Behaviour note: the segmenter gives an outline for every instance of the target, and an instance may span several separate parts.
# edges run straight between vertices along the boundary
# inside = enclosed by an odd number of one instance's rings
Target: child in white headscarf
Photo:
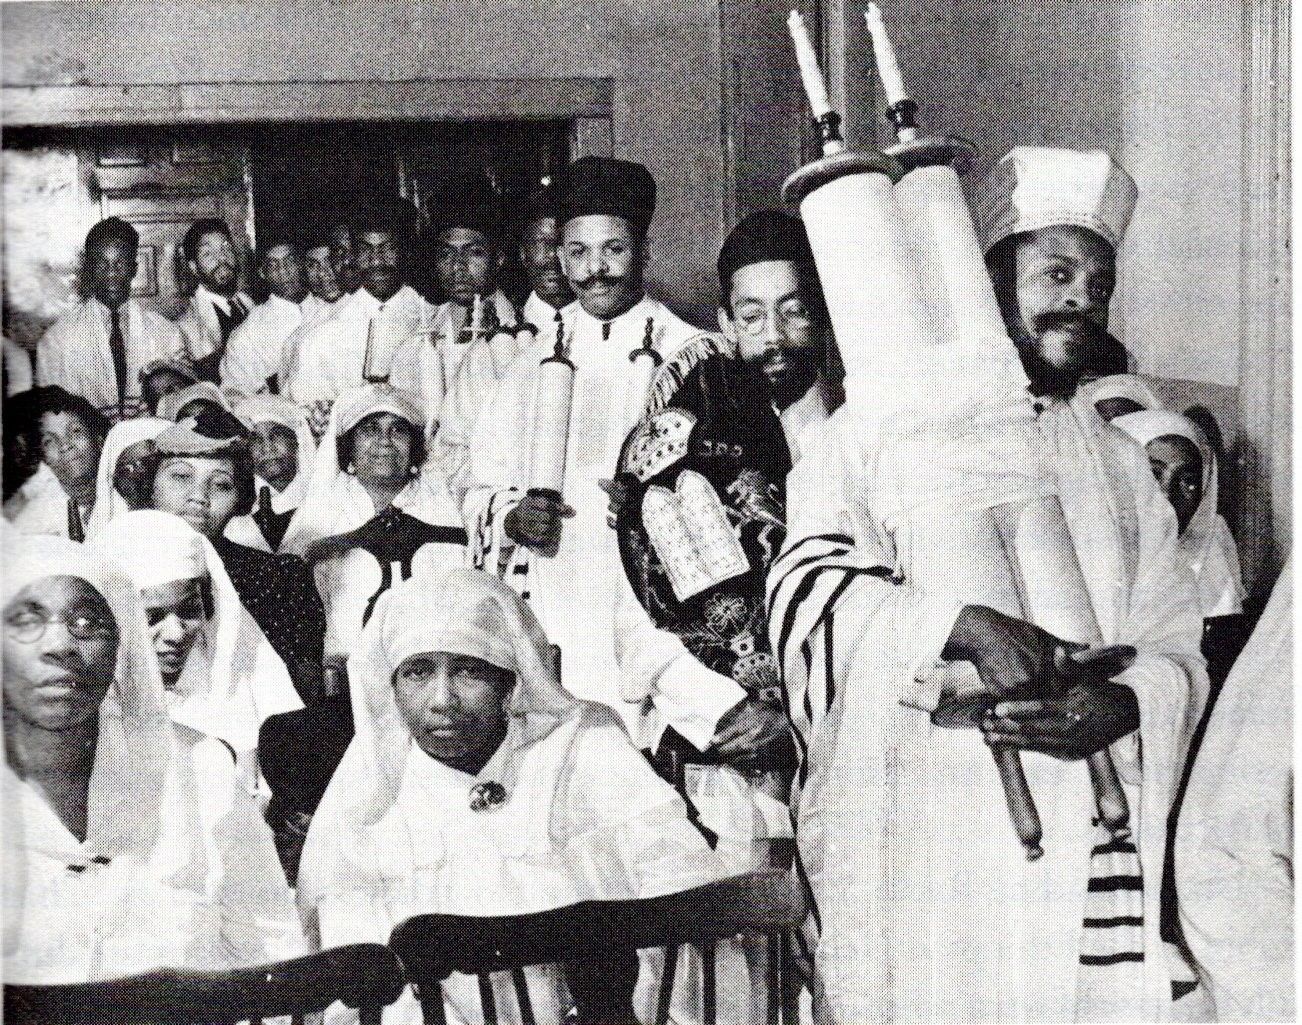
[[[300,866],[299,895],[306,920],[325,946],[366,940],[383,942],[398,923],[419,913],[512,914],[546,910],[588,899],[647,897],[688,889],[724,875],[726,870],[688,820],[682,799],[651,770],[608,709],[570,697],[556,679],[549,645],[536,619],[521,599],[501,581],[468,568],[449,568],[430,578],[407,580],[382,596],[348,665],[357,733],[313,820]],[[443,699],[408,700],[408,676],[442,659],[451,673],[496,681],[491,713],[477,718],[499,730],[481,751],[479,768],[455,756],[456,743],[472,734],[476,715],[454,680]],[[554,966],[526,972],[537,1022],[555,1025],[565,1016],[569,1001],[561,971]],[[481,1022],[478,988],[473,977],[453,975],[444,985],[449,1021]],[[501,1020],[518,1020],[510,977],[493,978]],[[419,1022],[415,1003],[407,996],[386,1014],[387,1022]]]
[[[220,969],[273,961],[302,952],[302,934],[282,879],[260,873],[237,835],[209,813],[233,788],[233,772],[203,779],[202,801],[189,746],[179,742],[167,716],[164,694],[135,587],[125,574],[91,547],[53,538],[22,538],[5,531],[3,584],[5,680],[4,853],[4,971],[6,983],[71,983],[118,977],[161,967]]]

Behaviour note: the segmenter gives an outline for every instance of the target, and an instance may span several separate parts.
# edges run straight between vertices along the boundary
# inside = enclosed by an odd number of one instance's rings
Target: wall
[[[650,270],[650,287],[697,320],[712,311],[715,291],[712,269],[722,237],[725,208],[725,164],[722,131],[719,5],[688,0],[653,3],[630,0],[498,0],[474,5],[447,0],[394,0],[382,4],[353,0],[205,0],[167,4],[164,16],[155,0],[97,0],[93,3],[29,3],[0,5],[0,62],[5,86],[395,81],[418,79],[610,77],[614,83],[610,131],[614,154],[646,163],[657,179],[661,199],[653,230],[658,257]]]

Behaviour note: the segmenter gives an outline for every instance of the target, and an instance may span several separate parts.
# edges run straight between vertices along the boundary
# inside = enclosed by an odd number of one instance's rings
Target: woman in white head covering
[[[146,500],[133,476],[130,466],[140,454],[153,454],[149,443],[174,424],[171,420],[154,417],[141,417],[123,421],[110,429],[101,452],[97,474],[97,503],[88,521],[87,537],[93,539],[116,517],[142,505]]]
[[[1144,410],[1162,410],[1166,406],[1142,378],[1131,374],[1113,374],[1081,386],[1081,391],[1104,420],[1112,421],[1120,416]]]
[[[231,406],[229,401],[217,385],[207,381],[201,381],[180,390],[166,394],[159,401],[157,411],[158,417],[178,422],[189,417],[195,417],[204,404],[231,412]]]
[[[256,768],[255,752],[260,724],[270,716],[304,707],[284,664],[241,603],[222,562],[210,543],[187,523],[174,515],[152,509],[124,513],[93,542],[128,571],[141,594],[173,721],[228,744],[253,778]]]
[[[221,969],[291,956],[302,947],[301,930],[284,913],[288,894],[283,883],[251,871],[249,859],[200,807],[192,757],[183,757],[167,715],[164,693],[135,588],[125,574],[91,547],[53,538],[23,538],[4,532],[4,612],[4,970],[6,983],[69,983],[116,977],[163,966]],[[210,776],[203,781],[205,792],[232,789]]]
[[[586,899],[648,897],[690,888],[725,874],[723,867],[688,820],[683,802],[637,752],[609,709],[572,698],[558,683],[547,638],[524,602],[501,581],[477,571],[457,567],[397,585],[380,598],[349,665],[356,734],[313,820],[300,866],[299,893],[306,920],[324,945],[384,939],[399,922],[418,913],[513,914],[551,909]],[[527,972],[537,1022],[556,1023],[568,1004],[561,973],[555,967]],[[475,979],[454,975],[444,986],[450,1021],[481,1021]],[[517,1016],[510,979],[493,979],[503,1021]],[[420,1021],[413,1002],[405,997],[385,1021]]]
[[[293,402],[278,396],[260,395],[245,399],[235,406],[234,413],[251,427],[250,449],[254,464],[256,505],[251,513],[235,517],[226,525],[225,537],[248,547],[274,552],[278,550],[294,514],[303,502],[312,468],[316,444],[305,412]]]
[[[1146,448],[1160,485],[1176,510],[1180,533],[1179,548],[1186,556],[1197,583],[1200,602],[1206,626],[1202,645],[1214,683],[1221,682],[1242,645],[1241,622],[1245,593],[1235,541],[1224,518],[1218,513],[1218,468],[1213,449],[1200,428],[1185,416],[1165,410],[1147,410],[1118,417],[1112,423]]]
[[[376,600],[392,584],[440,565],[466,562],[466,535],[461,516],[440,474],[427,461],[424,407],[418,395],[386,385],[370,385],[343,393],[333,406],[327,430],[317,450],[305,497],[288,530],[281,551],[303,556],[315,569],[317,586],[327,610],[326,658],[351,651]]]

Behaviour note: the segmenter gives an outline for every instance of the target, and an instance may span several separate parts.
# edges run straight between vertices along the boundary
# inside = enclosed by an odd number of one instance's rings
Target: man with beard
[[[81,395],[112,421],[138,416],[143,411],[138,378],[142,368],[155,359],[183,359],[186,348],[175,325],[131,299],[131,283],[137,271],[138,233],[130,224],[116,217],[97,223],[87,234],[79,285],[85,298],[48,329],[38,345],[36,375],[37,385],[59,385],[71,393]]]
[[[222,389],[234,400],[262,393],[279,394],[282,353],[288,337],[304,323],[303,304],[308,295],[303,254],[297,242],[282,234],[273,234],[261,242],[257,270],[268,291],[266,300],[252,309],[243,323],[232,332],[220,365]]]
[[[561,651],[563,684],[577,696],[605,703],[631,719],[636,710],[622,701],[617,684],[614,612],[624,574],[615,537],[607,523],[609,501],[603,486],[614,473],[620,450],[632,424],[625,411],[642,403],[630,394],[637,376],[630,355],[646,344],[667,359],[699,332],[645,293],[642,282],[647,253],[647,233],[655,206],[656,186],[645,166],[620,160],[585,156],[565,170],[556,183],[562,230],[561,261],[578,301],[561,311],[564,349],[576,367],[563,498],[528,491],[538,375],[542,361],[553,354],[558,324],[542,325],[539,339],[522,350],[481,412],[470,446],[464,513],[478,564],[526,591],[537,615]]]
[[[446,475],[454,476],[465,461],[470,434],[481,407],[516,354],[516,310],[497,284],[502,261],[500,200],[491,182],[481,171],[451,176],[432,199],[424,249],[433,263],[438,293],[445,301],[438,307],[428,333],[417,334],[406,342],[397,359],[419,366],[428,415],[438,426],[433,456]]]
[[[369,382],[384,381],[420,394],[420,365],[403,343],[429,328],[436,310],[407,283],[415,223],[415,211],[407,202],[391,196],[360,204],[351,217],[352,253],[361,274],[361,287],[338,302],[334,315],[304,333],[299,341],[298,364],[284,389],[299,405],[310,405],[314,432],[324,429],[329,407],[342,392]]]
[[[180,247],[181,254],[195,283],[195,289],[177,322],[190,357],[201,380],[218,382],[220,363],[231,334],[245,319],[254,305],[251,297],[239,290],[239,258],[231,230],[225,222],[216,218],[205,218],[194,223],[183,238]]]
[[[832,340],[808,238],[801,221],[781,211],[765,210],[753,213],[738,224],[722,246],[718,262],[721,297],[718,319],[721,332],[736,345],[740,358],[761,368],[772,386],[773,405],[781,420],[794,463],[799,457],[801,435],[824,420],[844,401],[838,355]]]
[[[1074,394],[1087,353],[1105,319],[1117,248],[1136,200],[1135,183],[1103,153],[1019,148],[995,169],[980,208],[980,234],[988,254],[1006,239],[1004,265],[994,258],[995,286],[1035,401],[1020,399],[1021,380],[1006,379],[1007,419],[979,407],[926,436],[929,395],[914,395],[910,419],[871,431],[872,418],[849,403],[812,434],[787,483],[788,536],[769,574],[769,627],[802,751],[797,827],[799,853],[815,902],[817,987],[829,1020],[1169,1020],[1183,964],[1162,941],[1158,902],[1171,797],[1209,686],[1198,646],[1202,624],[1193,581],[1178,553],[1175,516],[1152,479],[1144,453]],[[952,510],[957,531],[1023,485],[1027,473],[1056,495],[1103,643],[1133,646],[1133,663],[1090,669],[1063,642],[1031,624],[982,605],[966,605],[910,571],[936,553],[911,547],[911,523]],[[971,734],[934,728],[932,716],[951,692],[944,675],[930,670],[940,661],[971,663],[993,704],[979,723],[987,745],[1017,749],[1043,823],[1043,856],[1029,862],[1001,814],[1005,796],[989,756]],[[1114,835],[1100,824],[1085,757],[1110,751],[1129,805],[1129,830]],[[983,573],[983,553],[974,546],[953,556],[953,578]],[[1041,547],[1036,565],[1059,555]]]

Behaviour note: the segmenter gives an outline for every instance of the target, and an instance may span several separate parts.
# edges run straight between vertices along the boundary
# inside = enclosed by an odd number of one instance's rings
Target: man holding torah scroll
[[[1169,806],[1189,734],[1206,698],[1196,595],[1176,550],[1177,527],[1138,450],[1094,420],[1082,421],[1065,400],[1076,384],[1050,391],[1036,353],[1068,342],[1044,331],[1040,345],[1018,347],[1034,390],[1047,396],[1038,415],[1009,404],[1007,414],[933,420],[944,429],[910,435],[897,422],[863,429],[873,413],[850,402],[816,432],[788,480],[788,540],[769,577],[770,628],[804,755],[797,802],[799,850],[817,908],[817,1001],[827,1022],[1161,1020],[1172,1017],[1172,964],[1158,933],[1158,900]],[[988,507],[993,494],[1042,495],[1045,479],[1062,508],[1067,538],[1016,534],[1020,569],[1076,561],[1102,640],[1137,651],[1130,668],[1090,666],[1077,649],[1017,618],[953,599],[902,570],[944,557],[953,576],[979,578],[988,552],[954,543],[950,554],[917,549],[928,516],[961,525],[954,506]],[[1043,857],[1028,862],[1005,816],[1005,790],[977,730],[941,730],[926,713],[942,706],[957,673],[934,671],[937,662],[971,662],[996,703],[983,724],[986,743],[1017,750],[1042,826]],[[1118,242],[1131,206],[1108,207],[1109,189],[1087,190],[1067,175],[1040,179],[1065,210],[1057,223],[1107,224]],[[1109,750],[1127,798],[1129,829],[1111,835],[1095,823],[1096,798],[1084,757]],[[901,411],[925,426],[936,393],[900,397]],[[943,344],[912,356],[933,380],[950,358]],[[1125,897],[1123,912],[1096,914],[1097,901]],[[1079,310],[1081,297],[1072,291],[1061,307]],[[847,394],[862,394],[858,382],[847,380]]]
[[[577,300],[564,309],[559,323],[539,325],[539,338],[520,352],[481,411],[471,440],[464,511],[476,565],[501,574],[524,594],[562,656],[562,683],[578,697],[605,703],[631,719],[636,710],[618,695],[614,613],[619,589],[626,586],[615,536],[607,524],[609,500],[600,483],[613,477],[622,443],[644,408],[649,377],[646,367],[670,356],[701,331],[680,320],[643,290],[647,235],[656,202],[656,185],[645,166],[627,161],[585,156],[558,174],[554,185],[560,210],[562,266]],[[559,355],[572,364],[570,415],[541,416],[540,381]],[[559,487],[531,479],[531,450],[546,441],[562,452]],[[554,354],[559,329],[562,353]]]

